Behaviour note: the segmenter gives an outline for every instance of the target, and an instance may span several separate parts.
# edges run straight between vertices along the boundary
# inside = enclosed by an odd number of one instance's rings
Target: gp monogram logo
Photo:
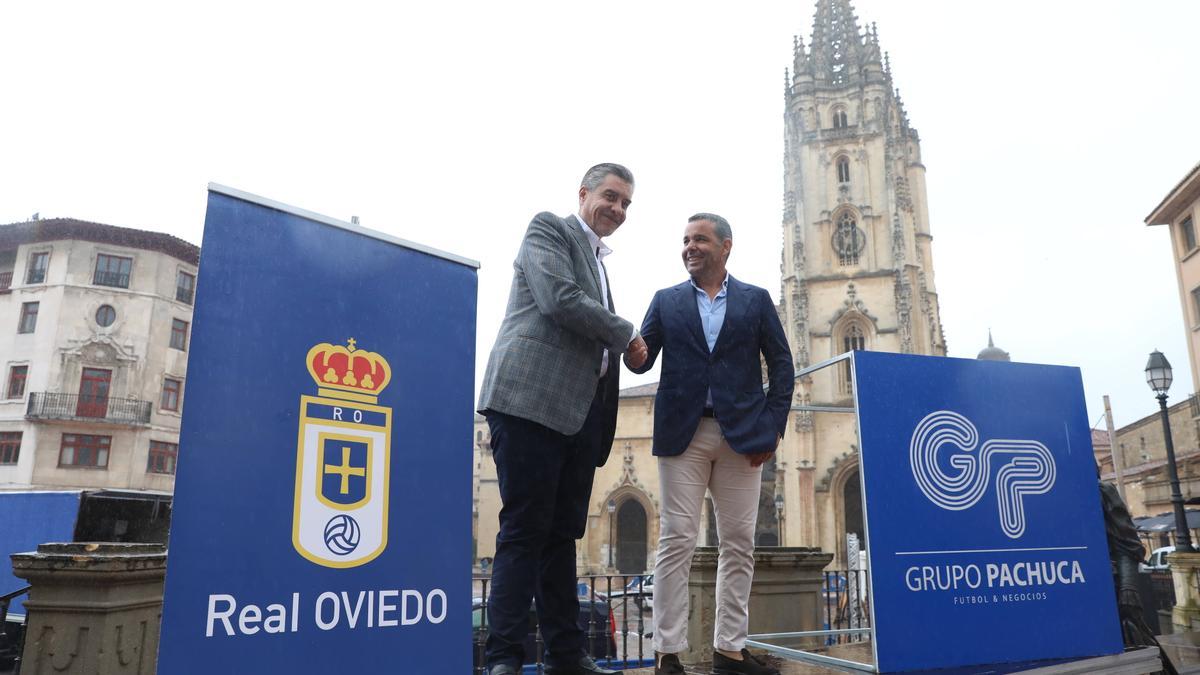
[[[915,428],[910,445],[910,462],[913,475],[921,491],[931,502],[946,510],[965,510],[975,505],[982,497],[990,484],[993,463],[999,465],[995,479],[1000,525],[1005,535],[1014,539],[1021,537],[1026,529],[1024,502],[1026,496],[1046,493],[1054,486],[1057,468],[1053,456],[1044,444],[1030,440],[987,440],[976,453],[979,440],[978,431],[970,420],[958,413],[942,410],[927,415]],[[944,447],[950,451],[939,462],[939,455]]]
[[[293,529],[293,544],[300,555],[317,564],[338,569],[363,565],[381,555],[387,544],[391,409],[374,405],[392,377],[389,365],[380,354],[358,349],[352,337],[345,347],[322,342],[309,350],[305,363],[318,388],[318,396],[301,395]]]

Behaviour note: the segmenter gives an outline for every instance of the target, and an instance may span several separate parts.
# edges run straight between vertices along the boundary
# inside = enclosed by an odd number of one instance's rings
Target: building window
[[[46,251],[38,251],[30,253],[26,277],[26,284],[40,284],[45,282],[50,252]]]
[[[850,163],[848,158],[844,156],[840,156],[836,162],[837,172],[837,176],[839,184],[846,184],[850,182]]]
[[[155,441],[151,441],[150,445],[147,468],[147,473],[175,474],[178,451],[178,444]]]
[[[1193,302],[1194,320],[1192,323],[1193,326],[1200,326],[1200,286],[1191,291],[1191,295]]]
[[[180,404],[180,398],[182,383],[179,379],[165,378],[160,399],[160,407],[162,410],[178,412]]]
[[[76,434],[63,434],[59,463],[59,467],[73,467],[106,468],[108,461],[111,444],[111,437],[107,436]]]
[[[839,266],[849,266],[859,264],[859,258],[865,246],[865,235],[857,226],[856,220],[853,214],[847,210],[839,219],[833,240],[833,247],[838,256]]]
[[[865,336],[863,331],[859,325],[851,323],[846,329],[843,335],[843,352],[848,352],[865,349]],[[851,369],[851,362],[848,360],[843,362],[842,371],[842,392],[848,395],[853,394],[853,381]]]
[[[28,369],[28,365],[16,365],[11,367],[8,380],[7,391],[7,398],[12,399],[18,399],[23,397],[25,392]]]
[[[100,254],[97,259],[93,282],[96,285],[124,288],[129,288],[132,258],[122,257]]]
[[[1196,238],[1194,225],[1192,217],[1189,216],[1182,221],[1180,225],[1183,247],[1183,253],[1185,255],[1196,247]]]
[[[833,125],[835,129],[848,128],[848,120],[846,112],[842,109],[834,110],[833,117]]]
[[[183,351],[186,351],[186,346],[188,323],[178,319],[173,319],[169,347]]]
[[[97,310],[95,317],[96,323],[101,327],[109,327],[115,322],[116,316],[115,309],[109,305],[101,305]]]
[[[21,312],[18,327],[18,333],[31,333],[35,332],[39,307],[39,302],[28,302],[22,304]]]
[[[22,432],[0,432],[0,465],[6,465],[17,464],[18,460],[22,437]]]
[[[195,281],[195,276],[181,270],[177,274],[176,300],[189,305],[193,304]]]

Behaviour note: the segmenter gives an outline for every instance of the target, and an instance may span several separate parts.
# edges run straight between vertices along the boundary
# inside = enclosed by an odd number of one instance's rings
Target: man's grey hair
[[[622,165],[614,163],[601,163],[588,169],[581,182],[581,186],[590,192],[598,187],[608,175],[614,175],[623,181],[633,186],[634,182],[633,174],[629,169]]]
[[[718,215],[711,213],[705,213],[701,212],[691,216],[688,220],[689,223],[702,220],[706,220],[713,223],[716,236],[722,242],[731,239],[732,235],[731,227],[728,221],[724,218]]]

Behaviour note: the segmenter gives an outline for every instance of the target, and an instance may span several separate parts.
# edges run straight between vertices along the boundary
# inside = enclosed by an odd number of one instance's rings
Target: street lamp
[[[1171,490],[1171,498],[1174,508],[1176,535],[1176,552],[1194,553],[1180,488],[1167,406],[1167,392],[1172,382],[1172,372],[1170,364],[1162,353],[1155,350],[1150,355],[1145,371],[1148,384],[1155,393],[1160,405],[1160,415],[1162,420],[1167,460],[1167,467]]]
[[[617,505],[614,499],[609,498],[606,506],[609,516],[609,555],[608,566],[610,570],[613,568],[613,529],[614,515]]]
[[[777,488],[774,498],[774,504],[777,516],[778,542],[778,546],[784,546],[784,498],[782,493]]]

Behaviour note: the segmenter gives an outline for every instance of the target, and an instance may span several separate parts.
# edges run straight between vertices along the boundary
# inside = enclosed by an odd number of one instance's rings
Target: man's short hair
[[[714,230],[717,237],[721,242],[731,239],[732,235],[731,227],[728,221],[724,218],[718,215],[711,213],[705,213],[701,212],[691,216],[688,220],[689,223],[701,220],[706,220],[714,223]]]
[[[596,189],[604,180],[609,175],[615,175],[623,181],[633,186],[634,184],[634,179],[630,170],[622,165],[614,163],[601,163],[588,169],[581,182],[581,186],[589,191]]]

